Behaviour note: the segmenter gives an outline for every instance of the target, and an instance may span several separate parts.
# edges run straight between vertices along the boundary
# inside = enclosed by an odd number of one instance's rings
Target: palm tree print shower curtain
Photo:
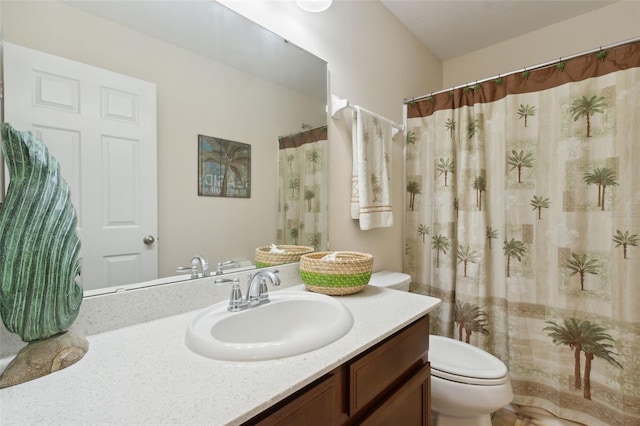
[[[310,246],[317,251],[326,250],[327,242],[328,186],[326,185],[328,168],[327,157],[328,151],[327,126],[323,126],[279,138],[278,178],[279,182],[277,232],[277,244]]]
[[[432,333],[452,337],[483,348],[499,357],[508,367],[515,394],[514,403],[545,409],[554,415],[590,425],[640,425],[640,43],[636,42],[567,60],[549,67],[518,73],[407,104],[407,208],[404,268],[413,278],[412,290],[440,298],[445,302],[432,316]]]

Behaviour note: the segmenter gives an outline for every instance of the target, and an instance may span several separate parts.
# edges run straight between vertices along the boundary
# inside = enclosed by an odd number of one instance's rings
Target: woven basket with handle
[[[271,246],[264,246],[256,248],[255,255],[255,261],[256,267],[266,267],[288,263],[299,262],[301,255],[313,252],[314,251],[313,247],[292,245],[279,245],[276,247],[284,251],[284,253],[271,253]]]
[[[331,295],[344,295],[356,293],[364,289],[370,280],[373,263],[373,255],[366,253],[341,251],[339,252],[316,252],[303,255],[300,259],[300,272],[302,280],[310,291]]]

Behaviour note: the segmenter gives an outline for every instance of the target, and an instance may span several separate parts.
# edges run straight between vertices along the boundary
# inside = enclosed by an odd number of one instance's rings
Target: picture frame
[[[251,145],[244,143],[203,135],[198,135],[198,196],[205,196],[239,198],[250,198],[251,194]]]

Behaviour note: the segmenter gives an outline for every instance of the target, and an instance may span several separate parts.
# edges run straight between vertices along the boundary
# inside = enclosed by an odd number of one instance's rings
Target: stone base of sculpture
[[[0,388],[4,388],[29,381],[49,374],[67,367],[82,359],[88,350],[89,344],[86,339],[70,332],[66,332],[52,337],[37,341],[31,342],[19,352],[0,375]]]

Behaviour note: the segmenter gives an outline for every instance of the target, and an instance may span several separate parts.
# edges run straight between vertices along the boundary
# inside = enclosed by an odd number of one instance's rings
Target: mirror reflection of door
[[[60,164],[63,176],[71,188],[72,201],[78,214],[78,233],[81,240],[81,281],[85,290],[157,279],[157,185],[156,88],[155,84],[4,42],[5,120],[18,130],[29,130],[46,145]]]

